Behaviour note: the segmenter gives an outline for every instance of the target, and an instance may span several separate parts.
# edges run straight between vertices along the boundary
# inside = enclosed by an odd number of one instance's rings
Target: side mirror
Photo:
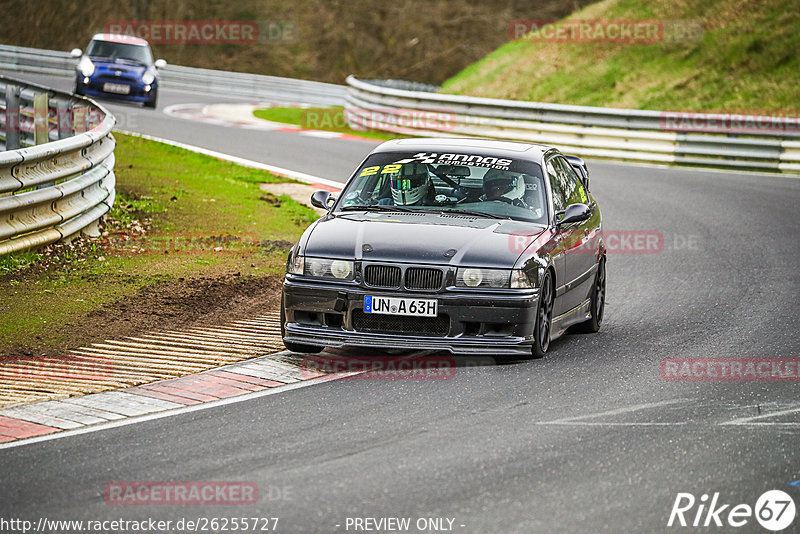
[[[589,191],[589,177],[588,168],[584,160],[576,156],[564,156],[576,172],[581,180],[587,192]]]
[[[591,216],[591,211],[588,205],[581,203],[576,203],[568,206],[564,211],[560,211],[556,213],[556,225],[558,226],[588,220]],[[563,213],[563,217],[560,221],[557,217]]]
[[[167,62],[163,59],[157,59],[154,64],[154,66],[158,69],[162,69],[166,67],[167,66]]]
[[[329,191],[323,190],[318,190],[312,194],[311,198],[311,202],[312,206],[329,211],[330,211],[332,203],[336,198]]]
[[[75,48],[71,50],[70,55],[73,58],[79,58],[82,56],[82,52],[81,49],[77,48]]]

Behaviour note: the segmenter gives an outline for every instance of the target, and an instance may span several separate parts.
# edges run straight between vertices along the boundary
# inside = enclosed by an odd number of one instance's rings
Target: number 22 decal
[[[381,174],[391,174],[399,172],[402,167],[402,164],[388,164],[383,167]],[[359,176],[371,176],[377,174],[381,166],[371,166],[363,169]]]

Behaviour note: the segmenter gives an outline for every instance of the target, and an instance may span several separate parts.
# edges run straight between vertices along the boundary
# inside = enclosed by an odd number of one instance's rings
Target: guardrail
[[[800,125],[797,117],[785,118],[749,116],[741,128],[723,127],[737,119],[730,115],[632,110],[505,100],[442,94],[398,81],[367,81],[348,76],[345,114],[351,127],[381,130],[403,134],[450,137],[467,136],[515,140],[553,145],[568,153],[588,157],[628,160],[646,162],[800,173]],[[714,133],[698,133],[687,131],[686,121],[705,126]],[[763,124],[772,125],[773,131],[764,131]],[[752,122],[753,130],[746,126]]]
[[[204,69],[174,65],[169,65],[159,72],[159,83],[163,89],[175,89],[223,95],[232,95],[256,98],[282,102],[286,101],[299,102],[323,106],[344,105],[346,88],[342,85],[272,76]],[[66,52],[4,45],[0,45],[0,70],[20,71],[62,76],[74,76],[77,61]]]
[[[38,85],[0,76],[0,139],[4,151],[0,152],[0,254],[18,251],[58,241],[82,233],[98,235],[98,220],[111,209],[115,197],[114,154],[115,141],[111,133],[116,119],[102,107],[88,99],[52,90]]]

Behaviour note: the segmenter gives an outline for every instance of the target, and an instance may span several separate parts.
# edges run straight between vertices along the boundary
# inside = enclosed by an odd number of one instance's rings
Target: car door
[[[566,258],[564,242],[564,233],[560,231],[553,233],[547,231],[553,243],[548,243],[548,248],[552,249],[551,256],[555,272],[555,298],[553,310],[553,315],[557,316],[568,310],[564,299],[566,272]],[[545,164],[552,198],[553,209],[550,214],[551,222],[554,228],[554,214],[565,209],[567,201],[567,194],[563,177],[558,171],[555,162],[555,158],[551,157],[547,159]]]
[[[566,311],[582,304],[588,297],[594,276],[596,259],[591,245],[595,236],[594,230],[598,225],[599,212],[594,205],[590,204],[590,200],[580,178],[568,161],[562,156],[557,156],[554,160],[554,166],[566,188],[566,205],[580,203],[591,205],[594,210],[591,217],[586,220],[562,226],[561,231],[565,253],[565,279],[564,300]]]

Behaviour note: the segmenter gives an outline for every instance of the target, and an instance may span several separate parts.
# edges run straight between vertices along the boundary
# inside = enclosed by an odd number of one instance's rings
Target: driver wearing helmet
[[[390,183],[391,195],[393,203],[398,206],[421,205],[429,205],[433,203],[433,198],[435,194],[435,190],[426,165],[418,163],[403,164],[398,173],[394,173],[390,175]]]
[[[490,169],[485,174],[483,180],[483,189],[484,193],[479,200],[493,201],[494,200],[506,202],[519,207],[528,207],[523,198],[526,191],[525,183],[522,177],[518,174],[497,169]]]

